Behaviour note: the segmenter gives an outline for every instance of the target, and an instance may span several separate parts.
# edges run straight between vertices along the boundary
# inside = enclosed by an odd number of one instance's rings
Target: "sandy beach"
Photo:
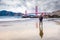
[[[0,40],[60,40],[59,36],[60,38],[60,30],[59,32],[60,28],[60,25],[53,21],[49,21],[45,20],[43,22],[43,34],[44,32],[42,39],[39,34],[40,33],[39,26],[39,22],[38,18],[32,19],[34,18],[30,19],[19,21],[21,20],[17,21],[7,21],[5,22],[1,21],[0,24]]]

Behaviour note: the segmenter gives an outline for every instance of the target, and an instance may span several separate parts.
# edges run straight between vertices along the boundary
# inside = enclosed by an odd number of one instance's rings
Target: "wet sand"
[[[23,21],[18,21],[10,22],[12,21],[6,22],[1,22],[0,25],[0,40],[60,40],[59,36],[60,38],[60,30],[59,32],[60,28],[60,25],[57,24],[53,21],[43,21],[43,34],[44,32],[42,39],[39,34],[40,33],[39,26],[39,20],[37,19],[29,19],[31,20]]]

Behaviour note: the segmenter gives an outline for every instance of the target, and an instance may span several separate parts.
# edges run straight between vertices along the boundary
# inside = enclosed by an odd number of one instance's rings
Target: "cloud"
[[[37,5],[39,9],[39,12],[42,11],[50,12],[56,10],[60,10],[60,0],[0,0],[0,10],[4,10],[3,9],[12,11],[19,12],[24,12],[24,10],[29,10],[27,11],[33,12],[35,9],[36,4]]]

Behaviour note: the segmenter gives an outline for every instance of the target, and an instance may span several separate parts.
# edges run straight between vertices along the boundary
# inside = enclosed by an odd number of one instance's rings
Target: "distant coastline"
[[[3,10],[1,11],[0,12],[0,16],[20,16],[24,14],[22,13],[17,13],[9,11]]]

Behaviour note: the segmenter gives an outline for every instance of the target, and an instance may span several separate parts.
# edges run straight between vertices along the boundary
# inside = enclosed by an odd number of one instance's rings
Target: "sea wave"
[[[0,21],[10,21],[21,20],[27,20],[31,18],[6,18],[4,19],[0,19]]]

